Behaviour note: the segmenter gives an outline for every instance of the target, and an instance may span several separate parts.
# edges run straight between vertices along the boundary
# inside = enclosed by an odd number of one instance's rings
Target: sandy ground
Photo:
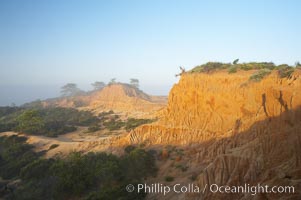
[[[106,130],[103,130],[92,133],[86,133],[87,127],[79,127],[77,131],[62,135],[55,138],[48,137],[42,136],[26,135],[21,133],[11,132],[6,132],[0,133],[0,137],[7,135],[15,135],[24,136],[28,138],[27,143],[34,145],[37,152],[42,151],[47,151],[45,155],[46,159],[47,158],[59,155],[63,156],[75,151],[83,151],[81,152],[95,151],[95,149],[99,144],[99,148],[96,148],[97,149],[101,150],[101,143],[103,143],[105,139],[109,138],[113,136],[121,134],[123,131],[110,132]],[[51,148],[52,145],[59,145],[52,149]]]

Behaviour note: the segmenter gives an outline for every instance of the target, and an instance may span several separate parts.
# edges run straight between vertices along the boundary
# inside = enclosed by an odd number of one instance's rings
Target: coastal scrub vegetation
[[[263,79],[263,78],[271,73],[271,70],[267,69],[260,69],[260,70],[255,72],[255,73],[250,76],[250,80],[253,81],[259,81]]]
[[[106,153],[93,153],[83,154],[79,152],[74,152],[70,154],[65,158],[54,158],[46,159],[42,157],[43,153],[33,151],[33,146],[26,143],[27,138],[14,135],[0,137],[0,177],[9,182],[20,181],[19,185],[6,187],[0,194],[0,198],[11,199],[93,199],[138,199],[144,199],[146,193],[130,193],[126,192],[125,187],[129,183],[133,184],[141,182],[147,177],[156,176],[157,169],[155,163],[155,158],[152,152],[137,147],[128,148],[124,155],[118,156]]]
[[[122,129],[123,128],[127,131],[129,131],[141,125],[151,123],[155,121],[155,119],[144,119],[128,118],[127,120],[123,121],[121,119],[117,118],[111,118],[111,119],[103,123],[104,126],[111,131],[118,130]]]
[[[0,107],[0,132],[8,131],[12,131],[21,132],[27,134],[38,135],[42,135],[46,136],[53,137],[70,132],[75,131],[77,126],[90,126],[98,122],[99,120],[97,117],[92,115],[92,113],[85,111],[79,111],[75,109],[69,108],[46,108],[28,109],[20,107]]]
[[[98,116],[94,116],[91,112],[85,111],[81,111],[71,108],[52,107],[46,108],[39,107],[34,109],[30,107],[0,107],[0,132],[12,131],[19,132],[31,135],[41,135],[49,137],[53,137],[75,131],[80,126],[87,127],[87,132],[95,132],[100,130],[107,129],[110,131],[119,130],[124,130],[129,131],[141,125],[154,122],[156,119],[142,119],[130,118],[121,120],[119,116],[112,111],[104,112],[100,113]]]
[[[249,71],[250,70],[259,70],[261,71],[257,73],[252,75],[252,79],[251,77],[250,80],[256,80],[260,78],[261,77],[263,77],[273,70],[277,70],[280,78],[289,78],[296,68],[299,68],[300,64],[298,61],[295,66],[291,66],[286,64],[277,65],[272,62],[256,62],[242,63],[238,63],[239,59],[236,59],[233,63],[211,62],[206,63],[195,67],[191,70],[187,72],[190,73],[209,73],[221,70],[227,70],[229,74],[230,73],[235,73],[239,70]]]

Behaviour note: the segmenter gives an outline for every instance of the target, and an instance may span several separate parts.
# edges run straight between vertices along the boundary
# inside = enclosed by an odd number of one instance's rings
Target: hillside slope
[[[113,84],[115,85],[110,85],[104,88],[100,91],[92,95],[88,106],[87,107],[88,109],[98,113],[103,111],[107,111],[112,110],[115,112],[119,112],[124,113],[131,116],[142,117],[156,117],[157,113],[156,112],[161,109],[166,105],[166,97],[159,97],[148,95],[142,91],[128,85],[124,84]]]

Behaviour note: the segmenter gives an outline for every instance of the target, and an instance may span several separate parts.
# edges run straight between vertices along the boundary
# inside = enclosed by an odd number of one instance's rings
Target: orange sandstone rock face
[[[250,72],[241,71],[235,74],[229,74],[225,72],[218,72],[211,74],[183,74],[179,83],[174,86],[169,95],[168,104],[161,119],[155,124],[144,125],[138,128],[114,141],[111,145],[144,144],[149,146],[156,145],[168,145],[183,146],[189,150],[188,161],[193,168],[194,172],[199,171],[195,182],[202,188],[211,184],[240,186],[246,184],[255,185],[259,184],[273,186],[295,186],[295,194],[280,193],[276,194],[271,193],[255,195],[248,193],[240,193],[230,194],[212,193],[208,190],[204,193],[192,198],[187,194],[175,194],[168,197],[152,195],[148,198],[167,199],[226,199],[301,199],[301,85],[301,73],[298,68],[290,78],[279,78],[276,72],[274,72],[259,82],[249,82]]]
[[[141,117],[141,118],[146,117],[146,118],[153,117],[157,117],[157,111],[163,108],[166,104],[165,97],[156,97],[148,95],[137,89],[123,84],[115,84],[106,87],[102,90],[92,96],[92,99],[88,105],[88,109],[98,112],[112,110],[115,112],[119,112],[124,113],[130,116]]]
[[[180,82],[173,87],[169,95],[168,104],[167,108],[164,112],[162,119],[155,125],[145,125],[133,131],[130,137],[132,143],[145,141],[151,144],[186,144],[204,141],[211,139],[226,137],[249,129],[254,123],[275,117],[286,111],[293,110],[301,105],[301,84],[300,71],[298,71],[289,79],[280,79],[276,72],[270,75],[259,82],[249,82],[250,72],[243,71],[236,74],[229,74],[226,72],[219,72],[212,74],[199,73],[182,75]]]

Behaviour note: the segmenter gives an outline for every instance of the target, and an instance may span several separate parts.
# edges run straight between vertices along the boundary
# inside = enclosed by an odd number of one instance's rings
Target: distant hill
[[[153,118],[159,115],[157,111],[162,109],[167,103],[167,97],[163,96],[155,96],[149,95],[138,89],[128,84],[118,83],[116,84],[112,84],[105,87],[103,89],[82,95],[69,97],[64,97],[49,99],[36,103],[44,107],[61,107],[76,108],[82,110],[88,110],[93,112],[96,114],[103,112],[112,110],[116,113],[119,113],[123,115],[140,118]],[[34,106],[35,102],[30,103],[24,106]]]

